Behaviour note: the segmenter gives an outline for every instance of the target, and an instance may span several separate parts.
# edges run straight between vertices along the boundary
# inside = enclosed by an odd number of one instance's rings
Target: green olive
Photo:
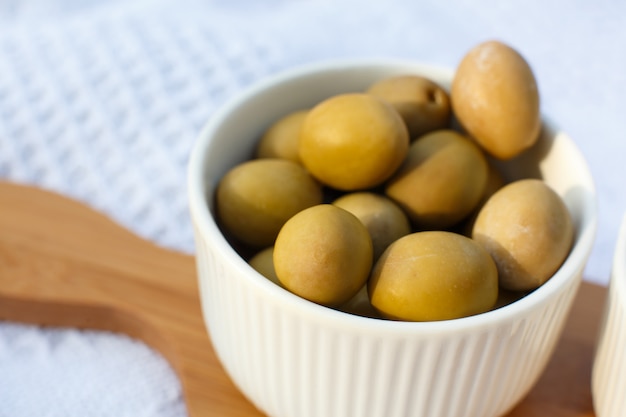
[[[390,177],[402,163],[408,150],[409,140],[407,128],[397,111],[389,104],[370,95],[353,93],[333,96],[315,106],[306,117],[301,132],[299,145],[301,162],[320,182],[339,190],[350,191],[370,188],[380,184]]]
[[[292,112],[281,118],[269,127],[260,140],[257,146],[256,153],[256,157],[261,158],[281,158],[290,160],[300,163],[299,150],[299,137],[302,124],[307,114],[306,110]]]
[[[260,251],[250,258],[248,262],[255,270],[268,279],[274,283],[282,286],[276,274],[275,269],[273,263],[273,245]]]
[[[383,79],[375,83],[368,88],[367,92],[388,102],[399,112],[406,124],[412,141],[431,131],[447,128],[451,115],[451,106],[448,94],[443,88],[430,79],[416,75],[399,75]]]
[[[275,270],[279,280],[286,289],[308,300],[327,306],[339,306],[353,297],[366,282],[372,266],[372,243],[366,228],[356,217],[347,211],[329,204],[321,204],[301,211],[286,222],[275,241],[273,258]]]
[[[482,245],[491,255],[495,261],[499,272],[500,285],[506,289],[520,291],[535,289],[547,281],[557,271],[568,255],[573,241],[574,229],[570,214],[561,197],[544,182],[538,179],[523,179],[508,184],[492,195],[479,212],[472,231],[472,238]]]
[[[369,283],[369,291],[371,303],[383,316],[393,319],[412,321],[433,321],[460,318],[488,311],[495,305],[498,294],[498,279],[496,266],[488,253],[478,244],[471,239],[458,234],[442,231],[427,231],[414,233],[401,238],[389,246],[375,265]]]
[[[470,50],[463,58],[457,68],[451,88],[451,100],[454,113],[461,125],[490,155],[503,160],[512,158],[531,146],[537,141],[541,126],[539,94],[536,79],[528,63],[518,52],[509,46],[497,41],[489,41],[480,44]]]
[[[224,230],[238,240],[250,246],[260,248],[272,245],[280,229],[287,220],[300,211],[311,206],[321,203],[323,198],[321,186],[302,166],[292,161],[280,159],[256,159],[239,164],[230,170],[219,182],[216,193],[216,204],[217,218]]]
[[[357,293],[357,294],[345,303],[336,308],[341,311],[363,317],[378,318],[383,318],[371,304],[368,293],[366,283]]]
[[[333,204],[346,210],[355,215],[367,228],[373,243],[375,261],[392,242],[405,235],[409,234],[411,230],[409,221],[406,215],[398,205],[388,198],[382,195],[371,192],[357,192],[344,195],[335,200]]]
[[[418,229],[423,230],[445,229],[457,223],[470,214],[479,202],[484,192],[487,181],[488,169],[486,158],[477,145],[467,138],[452,130],[439,130],[425,135],[411,144],[407,159],[402,167],[387,183],[385,189],[385,194],[401,206]]]

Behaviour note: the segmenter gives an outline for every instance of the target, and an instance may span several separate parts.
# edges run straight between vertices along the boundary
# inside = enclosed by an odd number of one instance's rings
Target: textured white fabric
[[[188,155],[196,135],[214,110],[240,90],[269,74],[307,62],[346,57],[391,57],[417,59],[453,67],[470,47],[485,39],[499,38],[517,47],[533,66],[539,82],[544,112],[566,129],[585,152],[597,181],[600,221],[597,242],[585,275],[588,280],[606,284],[619,222],[625,207],[623,156],[626,152],[623,100],[626,95],[626,6],[616,1],[578,2],[564,1],[488,2],[457,0],[447,2],[400,0],[379,2],[319,0],[108,1],[84,0],[0,0],[0,179],[38,185],[78,199],[107,214],[142,237],[172,249],[193,253],[193,240],[187,209],[185,177]],[[147,347],[124,336],[67,329],[43,329],[11,323],[0,323],[0,417],[43,416],[182,416],[186,413],[177,379],[163,358]]]

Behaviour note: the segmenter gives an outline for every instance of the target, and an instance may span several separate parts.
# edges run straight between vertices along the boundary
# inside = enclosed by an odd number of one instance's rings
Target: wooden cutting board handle
[[[70,199],[39,189],[0,182],[0,319],[47,325],[99,329],[125,333],[141,340],[160,351],[173,366],[181,381],[189,414],[193,417],[220,416],[258,416],[262,415],[244,398],[224,372],[214,353],[202,318],[193,257],[159,248],[122,228],[103,215]]]
[[[225,416],[252,417],[262,415],[242,395],[224,372],[213,350],[202,318],[193,257],[163,249],[137,237],[106,217],[79,203],[56,194],[35,188],[0,182],[0,319],[47,325],[100,329],[125,333],[143,341],[160,351],[172,364],[181,381],[189,414],[193,417]],[[584,282],[561,341],[545,373],[528,397],[510,413],[508,417],[593,417],[590,388],[591,364],[599,320],[606,291],[603,287]]]

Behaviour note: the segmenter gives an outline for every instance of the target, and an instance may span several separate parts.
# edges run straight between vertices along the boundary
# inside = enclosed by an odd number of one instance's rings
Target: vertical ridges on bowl
[[[615,417],[622,416],[626,407],[626,398],[623,393],[626,386],[626,215],[624,215],[618,236],[617,244],[615,249],[607,299],[604,308],[593,365],[592,378],[592,390],[594,407],[599,417]]]
[[[505,372],[511,380],[515,380],[518,384],[500,384],[495,392],[495,399],[490,405],[490,414],[501,415],[511,408],[510,404],[515,404],[521,400],[537,381],[551,356],[562,332],[566,317],[571,307],[578,288],[579,280],[570,282],[552,303],[546,305],[534,312],[532,316],[517,324],[517,330],[511,333],[510,338],[511,351],[507,353],[508,361],[515,363],[509,364],[510,369]],[[539,360],[533,359],[539,357],[536,352],[548,352]],[[521,339],[518,344],[514,339]],[[578,271],[579,276],[583,271]]]
[[[245,395],[261,410],[273,417],[407,417],[493,417],[501,415],[524,396],[540,376],[549,357],[539,361],[529,360],[540,350],[553,350],[581,278],[573,280],[562,289],[557,302],[544,304],[530,316],[502,323],[495,330],[425,335],[419,332],[386,332],[383,327],[378,335],[339,325],[330,327],[293,308],[272,301],[270,288],[261,289],[243,284],[252,271],[241,271],[242,266],[212,260],[210,244],[199,236],[197,260],[202,293],[205,318],[215,349],[226,370]],[[502,374],[511,375],[505,382],[497,377]]]
[[[595,356],[592,377],[593,398],[594,406],[599,417],[615,417],[623,415],[626,405],[626,397],[623,390],[626,385],[626,309],[624,305],[626,294],[618,289],[616,283],[611,282],[605,307],[604,315]],[[622,279],[626,278],[613,276],[613,279]]]

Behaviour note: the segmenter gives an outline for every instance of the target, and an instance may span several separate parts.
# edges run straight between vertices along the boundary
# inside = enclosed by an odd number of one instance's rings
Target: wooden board
[[[35,188],[0,182],[0,319],[45,325],[100,329],[122,332],[139,339],[159,350],[172,364],[181,381],[189,414],[193,417],[225,416],[250,417],[261,415],[236,388],[225,373],[214,353],[202,319],[193,257],[160,248],[139,238],[104,216],[79,203],[58,195]],[[606,289],[589,283],[583,283],[562,338],[546,371],[530,394],[507,417],[594,417],[590,386],[592,360]]]

